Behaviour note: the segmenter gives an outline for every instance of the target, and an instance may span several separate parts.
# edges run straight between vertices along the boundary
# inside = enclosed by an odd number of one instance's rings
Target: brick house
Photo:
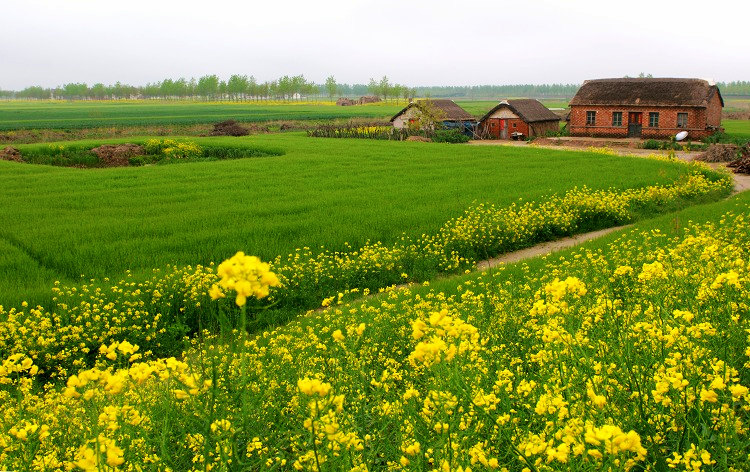
[[[433,100],[422,100],[413,102],[393,116],[390,120],[394,127],[402,129],[411,126],[418,126],[422,110],[427,109],[433,114],[442,122],[442,126],[447,129],[458,129],[467,134],[473,134],[477,122],[476,118],[451,100],[445,99],[437,99]]]
[[[689,139],[701,139],[720,130],[723,99],[717,86],[705,80],[697,79],[654,78],[625,78],[621,79],[601,79],[585,81],[570,103],[569,128],[571,136],[661,138],[669,138],[681,131],[687,131]]]
[[[481,118],[479,124],[479,133],[483,138],[494,139],[511,139],[515,137],[526,138],[536,136],[543,136],[548,132],[558,132],[560,118],[537,100],[531,99],[511,99],[502,101]]]

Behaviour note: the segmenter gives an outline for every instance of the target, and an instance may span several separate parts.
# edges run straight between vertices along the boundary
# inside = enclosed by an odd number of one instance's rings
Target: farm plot
[[[148,469],[198,470],[219,469],[373,470],[386,467],[402,470],[612,470],[746,470],[750,395],[747,356],[750,226],[750,193],[658,219],[562,254],[441,283],[438,289],[430,287],[393,291],[377,299],[331,308],[250,339],[238,335],[198,338],[180,358],[153,359],[147,345],[136,346],[127,339],[150,326],[118,333],[92,353],[68,348],[58,360],[78,359],[78,367],[63,375],[64,383],[49,382],[37,364],[55,360],[42,354],[50,346],[12,329],[0,334],[0,346],[14,345],[20,354],[7,360],[0,396],[8,399],[0,433],[4,446],[0,465],[13,469],[32,461],[49,467],[146,464]],[[27,329],[57,336],[34,312],[24,321],[25,310],[13,319]],[[30,380],[51,385],[48,389],[35,388]],[[104,311],[115,321],[125,317]]]
[[[49,289],[56,280],[68,283],[85,278],[121,277],[127,269],[140,276],[169,264],[183,265],[219,261],[241,248],[266,260],[307,247],[311,252],[356,250],[370,241],[391,245],[404,234],[415,236],[435,232],[448,220],[476,203],[490,203],[504,207],[520,200],[543,202],[551,195],[586,185],[592,190],[637,188],[655,184],[670,184],[689,171],[684,166],[668,162],[577,152],[508,148],[482,148],[435,144],[312,139],[290,134],[247,138],[204,138],[195,142],[214,145],[239,143],[283,149],[284,156],[139,168],[75,169],[0,162],[0,210],[6,216],[0,235],[8,250],[2,258],[0,303],[49,302]]]
[[[722,125],[725,129],[727,135],[734,137],[740,138],[744,140],[750,140],[750,120],[722,120]]]
[[[220,122],[229,119],[245,122],[257,122],[277,120],[327,120],[341,118],[365,118],[382,119],[391,116],[402,108],[404,104],[372,104],[360,106],[343,107],[322,103],[284,104],[191,102],[150,102],[146,101],[102,102],[91,101],[59,102],[42,101],[38,102],[0,102],[0,130],[39,129],[70,129],[81,128],[164,125],[183,125]]]

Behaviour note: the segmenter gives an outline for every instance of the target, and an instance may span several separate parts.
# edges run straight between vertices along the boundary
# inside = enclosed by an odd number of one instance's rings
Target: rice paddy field
[[[392,116],[406,105],[392,103],[342,107],[329,102],[275,103],[231,102],[151,101],[135,100],[114,102],[80,101],[12,101],[0,102],[0,130],[78,128],[166,125],[182,125],[220,122],[229,119],[245,122],[260,122],[278,120],[327,120],[341,118],[365,118],[380,119]]]
[[[725,129],[726,133],[731,136],[747,140],[750,140],[750,120],[722,120],[722,125]]]
[[[141,274],[168,264],[208,264],[242,249],[268,260],[306,246],[317,252],[321,246],[334,251],[362,247],[369,241],[391,244],[403,234],[418,236],[433,231],[477,202],[506,206],[522,201],[541,201],[576,187],[624,189],[672,183],[687,172],[686,167],[668,162],[577,152],[359,140],[316,139],[289,133],[239,138],[190,138],[199,145],[240,144],[272,148],[284,153],[280,156],[132,168],[82,169],[0,162],[0,210],[5,216],[0,235],[2,248],[0,304],[43,301],[55,280],[69,282],[85,278],[121,277],[126,269]],[[22,151],[56,145],[19,145]]]

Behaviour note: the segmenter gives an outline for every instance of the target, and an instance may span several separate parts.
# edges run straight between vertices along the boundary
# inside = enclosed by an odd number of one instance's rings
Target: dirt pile
[[[706,152],[696,157],[695,160],[706,162],[731,162],[738,158],[739,147],[732,144],[711,144],[706,151]]]
[[[24,162],[18,149],[11,146],[9,146],[4,149],[0,150],[0,160],[12,161],[17,162]]]
[[[102,145],[92,149],[91,151],[98,157],[103,165],[107,167],[128,166],[130,158],[135,156],[144,155],[145,151],[141,145],[130,143],[122,143],[124,144],[110,145]]]
[[[432,142],[432,139],[426,137],[420,136],[410,136],[406,138],[406,141],[417,142]]]
[[[211,133],[212,136],[245,136],[249,134],[249,130],[241,125],[235,120],[227,120],[222,122],[216,123],[212,132]]]
[[[746,174],[750,174],[750,143],[744,146],[741,150],[741,157],[727,165],[730,168],[736,173]]]

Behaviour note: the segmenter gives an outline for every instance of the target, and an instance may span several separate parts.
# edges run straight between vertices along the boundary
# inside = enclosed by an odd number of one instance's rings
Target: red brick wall
[[[517,132],[522,133],[524,137],[539,136],[543,136],[548,131],[559,131],[559,122],[555,121],[545,122],[526,123],[521,119],[515,119],[507,118],[507,139],[512,139],[512,133]],[[500,130],[499,123],[500,119],[494,118],[486,120],[480,124],[481,129],[480,131],[495,139],[500,139]],[[491,126],[493,122],[497,123],[494,128]]]
[[[707,124],[714,127],[719,128],[721,125],[721,117],[722,109],[721,100],[718,93],[715,93],[712,98],[709,102],[707,110]]]
[[[629,112],[641,112],[643,117],[642,124],[642,138],[670,138],[684,128],[677,128],[677,113],[688,113],[688,126],[689,138],[697,139],[710,135],[714,131],[706,129],[708,119],[715,119],[707,117],[707,108],[675,107],[641,107],[579,106],[572,106],[570,117],[570,134],[574,136],[615,137],[626,137],[628,133],[628,118]],[[619,110],[623,114],[622,127],[612,127],[612,113]],[[654,129],[649,126],[649,112],[659,112],[659,127]],[[586,111],[597,111],[595,126],[586,126]],[[716,113],[710,105],[711,113]],[[719,106],[719,120],[721,111]]]
[[[512,139],[512,133],[516,132],[521,133],[526,137],[529,137],[529,127],[527,123],[520,119],[507,119],[508,133],[508,137]]]

